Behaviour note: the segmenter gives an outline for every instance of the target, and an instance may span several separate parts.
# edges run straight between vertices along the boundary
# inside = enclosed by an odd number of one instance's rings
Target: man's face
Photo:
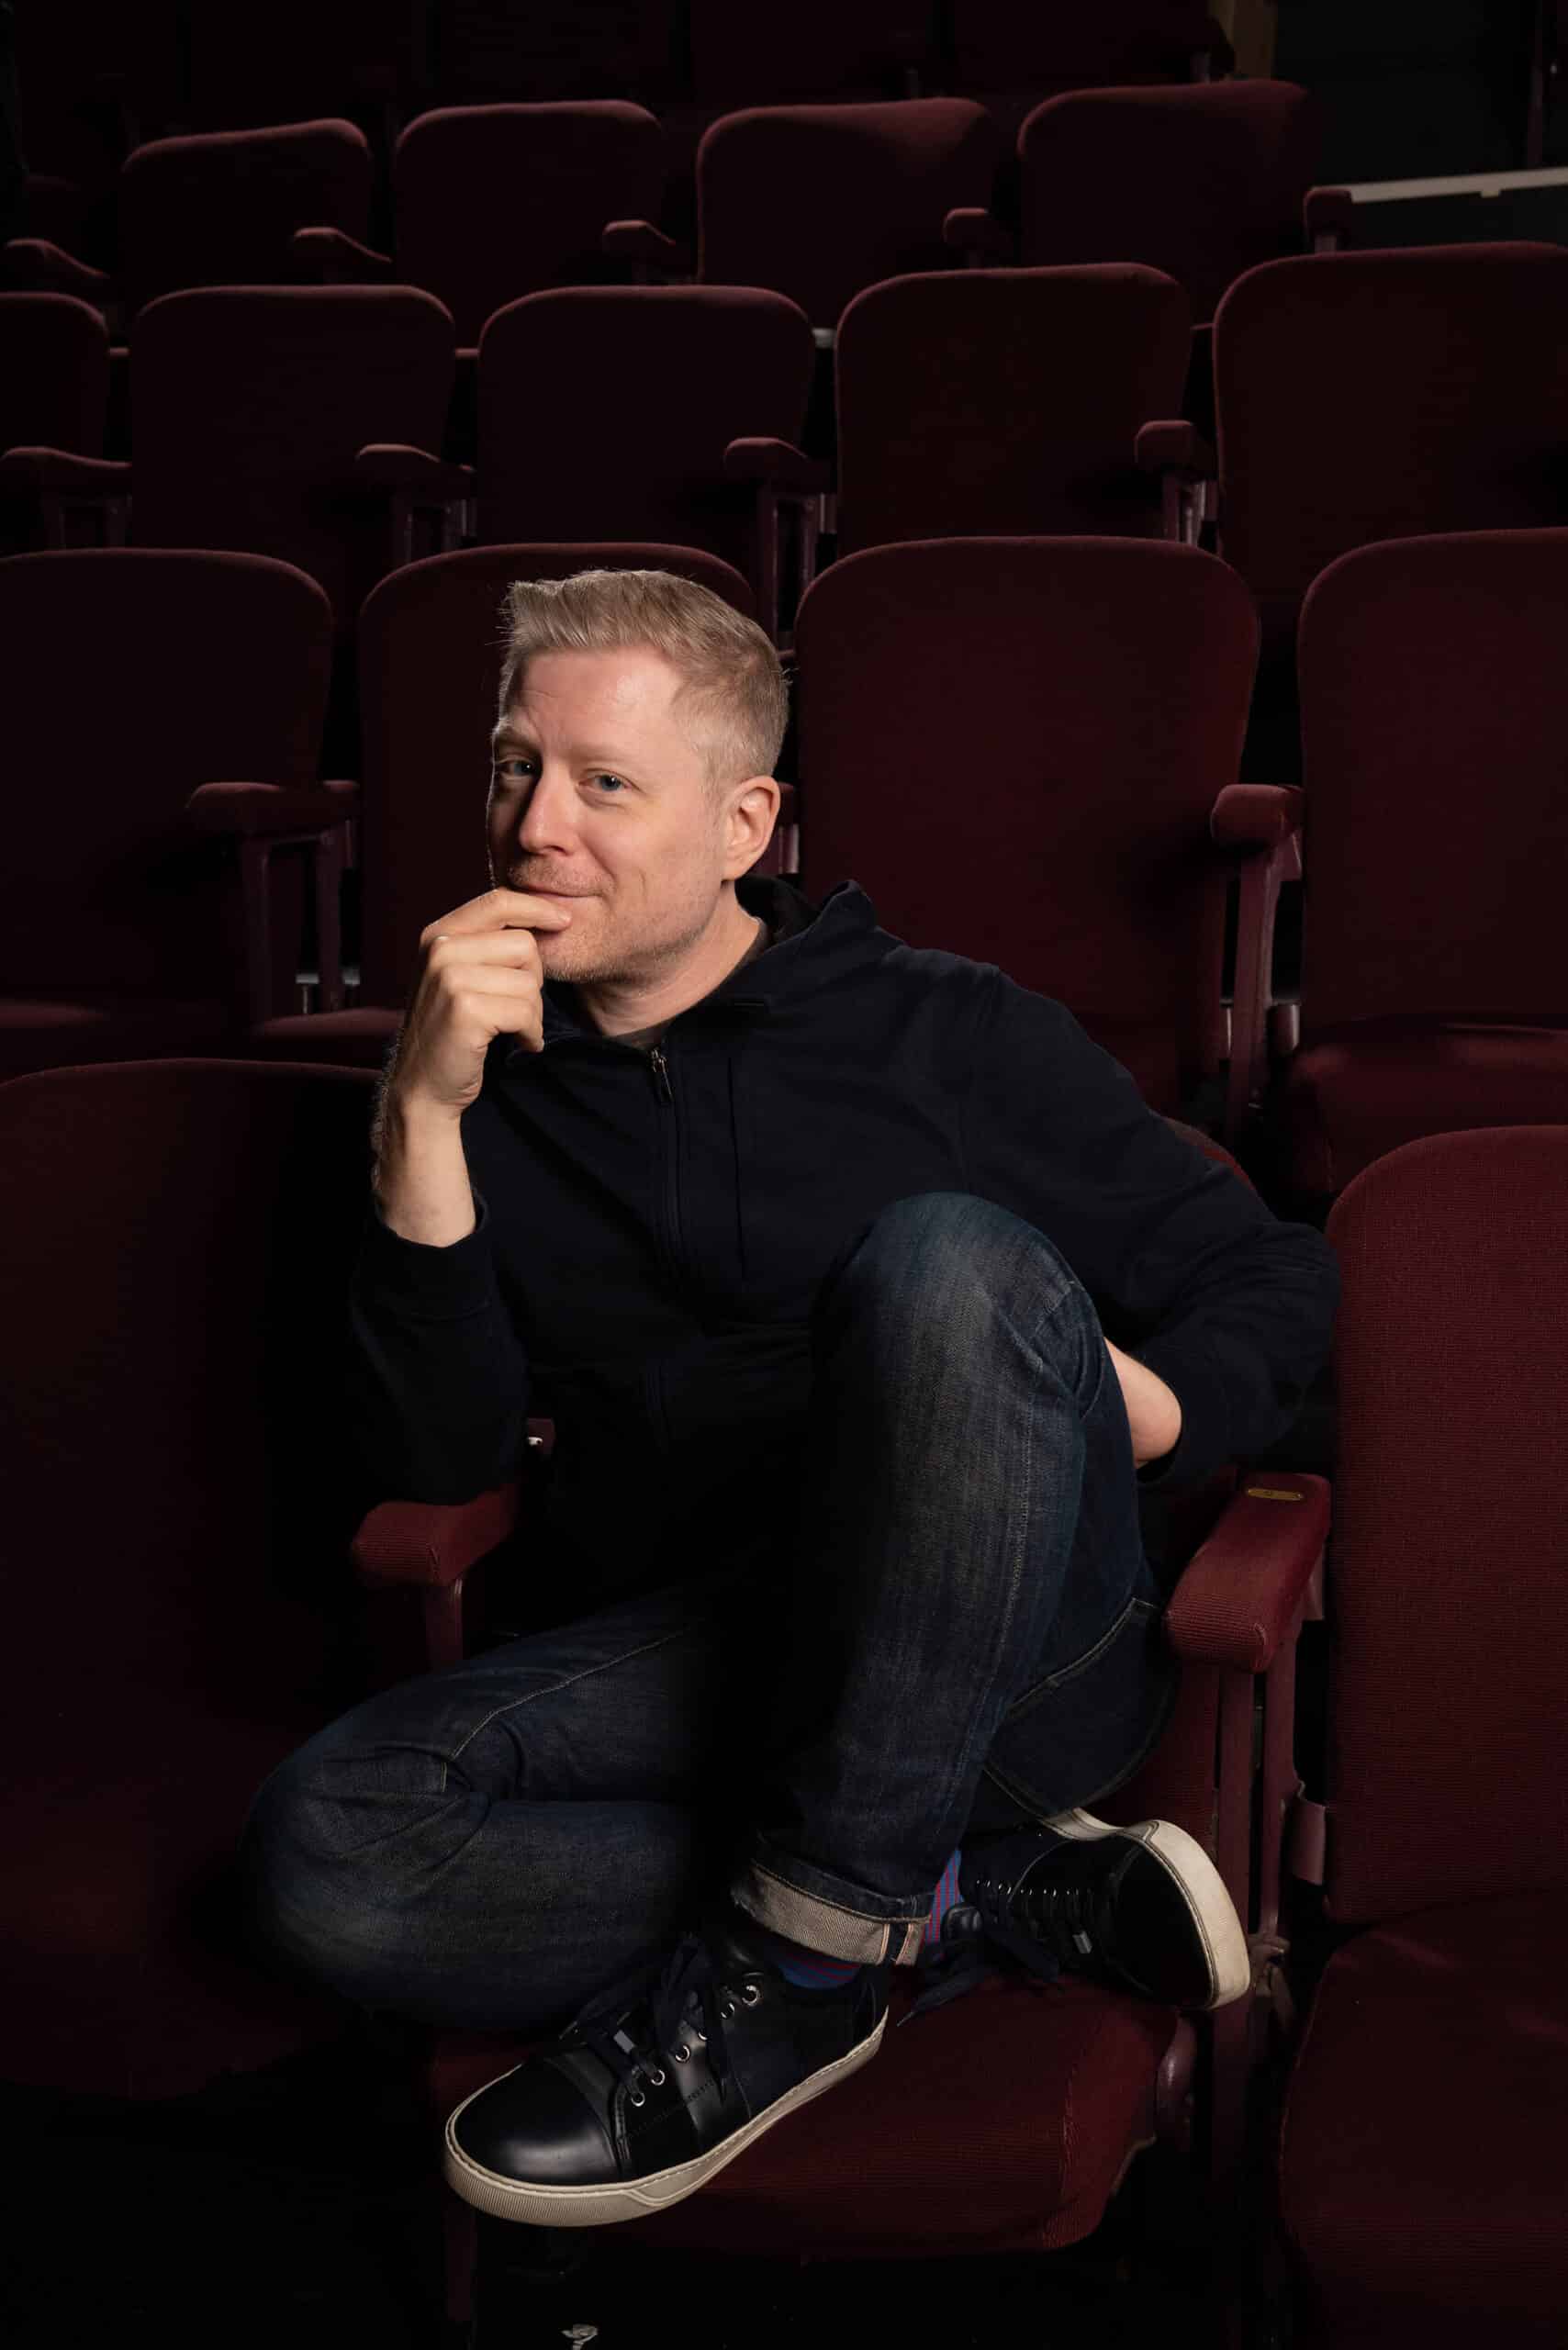
[[[526,891],[557,891],[570,898],[574,919],[566,931],[536,933],[545,976],[573,981],[656,979],[678,961],[712,918],[724,863],[724,837],[709,804],[702,755],[671,707],[683,681],[677,670],[650,648],[601,653],[550,652],[528,661],[509,714],[497,730],[487,820],[491,883]]]

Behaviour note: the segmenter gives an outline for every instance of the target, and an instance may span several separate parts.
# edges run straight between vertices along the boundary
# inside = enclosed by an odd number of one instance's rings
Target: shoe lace
[[[716,2085],[722,2091],[733,2073],[724,2036],[724,2020],[738,2012],[728,1975],[720,1970],[709,1941],[698,1929],[685,1935],[668,1955],[645,1958],[584,2005],[563,2035],[564,2042],[593,2052],[628,2088],[633,2104],[643,2104],[642,2079],[660,2087],[665,2077],[661,2060],[667,2051],[673,2061],[685,2062],[692,2053],[691,2041],[705,2046]],[[758,1995],[749,1984],[739,1994],[745,2005],[755,2005]]]
[[[991,1951],[1008,1952],[1032,1981],[1030,1988],[1047,1989],[1058,1979],[1065,1964],[1080,1964],[1103,1943],[1108,1915],[1100,1889],[1082,1883],[1047,1883],[1028,1887],[1014,1902],[1007,1881],[980,1879],[970,1891],[967,1906],[975,1913],[984,1931],[941,1943],[918,1962],[918,1971],[930,1986],[900,2020],[900,2028],[917,2015],[972,1991],[987,1979],[1014,1974],[1016,1970],[995,1963]]]

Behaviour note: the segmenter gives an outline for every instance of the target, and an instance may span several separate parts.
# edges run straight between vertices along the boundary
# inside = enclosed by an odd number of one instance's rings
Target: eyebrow
[[[612,772],[640,775],[642,771],[638,763],[626,760],[616,751],[590,745],[572,746],[574,758],[599,761]],[[530,736],[513,725],[503,722],[493,730],[489,740],[493,754],[508,748],[515,748],[533,755],[539,755],[537,745]]]

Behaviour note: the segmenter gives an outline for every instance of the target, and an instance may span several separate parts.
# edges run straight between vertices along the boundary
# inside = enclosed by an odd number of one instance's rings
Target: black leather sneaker
[[[1197,1841],[1173,1823],[1156,1819],[1122,1827],[1073,1809],[1045,1825],[978,1837],[964,1849],[959,1874],[959,1899],[943,1919],[945,1942],[958,1943],[976,1933],[1012,1952],[1036,1973],[1082,1973],[1147,1998],[1192,2009],[1214,2009],[1243,1995],[1252,1974],[1246,1935],[1219,1873]]]
[[[696,2191],[771,2126],[854,2073],[877,2053],[886,2026],[888,1965],[868,1965],[843,1989],[796,1986],[762,1955],[734,1912],[711,1910],[666,1958],[655,1958],[594,1998],[554,2043],[478,2090],[453,2111],[445,2130],[444,2176],[456,2193],[477,2209],[502,2219],[560,2227],[599,2225],[654,2212]]]

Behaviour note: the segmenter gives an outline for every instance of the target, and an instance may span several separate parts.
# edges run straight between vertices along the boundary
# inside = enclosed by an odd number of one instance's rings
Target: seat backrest
[[[664,181],[664,135],[657,118],[644,108],[621,100],[476,106],[431,110],[410,121],[398,140],[392,164],[397,266],[399,276],[435,294],[453,313],[459,346],[476,346],[487,319],[507,302],[544,287],[605,283],[611,268],[599,252],[600,231],[610,220],[658,218]]]
[[[1192,55],[1208,49],[1213,31],[1205,0],[1103,0],[1093,7],[1040,6],[1036,0],[951,0],[953,50],[959,88],[979,91],[1060,86],[1074,83],[1120,84],[1147,78],[1184,78]]]
[[[1137,261],[1169,274],[1186,288],[1198,323],[1207,321],[1226,287],[1247,268],[1303,247],[1303,199],[1315,176],[1321,131],[1320,105],[1309,91],[1288,82],[1257,79],[1077,91],[1048,99],[1027,117],[1019,134],[1022,258],[1031,263]]]
[[[1561,957],[1562,875],[1568,870],[1568,794],[1563,786],[1568,720],[1568,529],[1446,534],[1385,542],[1343,555],[1316,578],[1303,605],[1298,646],[1305,802],[1302,1042],[1338,1024],[1361,1020],[1553,1022],[1568,1019]]]
[[[289,245],[295,229],[332,226],[363,241],[367,235],[375,163],[365,135],[348,119],[330,118],[250,129],[194,134],[150,141],[129,154],[119,178],[118,213],[122,301],[127,317],[163,293],[196,286],[292,284],[296,275]]]
[[[346,1550],[366,1498],[340,1456],[346,1287],[368,1188],[367,1117],[375,1073],[280,1063],[170,1059],[44,1070],[0,1085],[0,1176],[7,1229],[27,1243],[4,1251],[0,1348],[8,1553],[9,1716],[34,1702],[35,1666],[70,1651],[73,1673],[125,1708],[171,1701],[218,1719],[289,1718],[326,1659],[323,1608],[346,1616],[354,1599]],[[47,1555],[49,1573],[21,1570]],[[317,1634],[296,1650],[296,1627]]]
[[[1428,532],[1550,526],[1568,519],[1568,250],[1552,244],[1518,242],[1298,256],[1262,263],[1234,283],[1215,313],[1213,354],[1220,477],[1219,549],[1262,597],[1298,597],[1330,561],[1355,545]]]
[[[231,848],[193,834],[182,812],[191,792],[208,780],[252,780],[303,787],[318,776],[333,634],[328,599],[314,581],[288,565],[241,554],[88,549],[28,553],[0,561],[0,685],[6,710],[6,918],[0,927],[0,988],[74,996],[96,988],[181,998],[239,996],[243,960]]]
[[[1333,1357],[1338,1433],[1326,1601],[1333,1633],[1327,1759],[1328,1909],[1343,1923],[1384,1919],[1428,1906],[1568,1886],[1568,1751],[1563,1726],[1562,1659],[1568,1649],[1568,1444],[1561,1334],[1568,1323],[1568,1125],[1497,1126],[1426,1136],[1400,1146],[1361,1170],[1337,1198],[1325,1225],[1343,1277]]]
[[[492,887],[487,858],[486,808],[499,685],[508,639],[502,605],[513,579],[560,578],[588,568],[645,568],[675,572],[709,588],[749,618],[756,617],[747,583],[722,561],[688,548],[650,543],[572,543],[487,546],[424,559],[392,572],[371,595],[359,617],[357,645],[362,730],[362,1002],[376,1005],[404,1006],[419,972],[420,932],[429,922]]]
[[[791,0],[784,38],[778,19],[767,11],[736,7],[732,0],[688,0],[693,94],[699,106],[731,107],[828,98],[850,92],[856,96],[896,98],[905,95],[904,75],[930,69],[934,39],[933,0]]]
[[[385,510],[352,484],[353,456],[367,443],[398,442],[439,453],[456,366],[451,316],[433,297],[413,287],[222,287],[167,295],[142,311],[131,326],[132,536],[139,546],[228,547],[272,554],[308,571],[325,588],[344,631],[388,558]]]
[[[969,538],[913,543],[849,555],[820,574],[802,599],[796,629],[801,889],[815,899],[848,872],[872,894],[881,924],[904,940],[998,964],[1017,983],[1058,998],[1137,1079],[1153,1107],[1171,1114],[1216,1063],[1225,883],[1207,830],[1216,792],[1236,778],[1256,657],[1257,622],[1241,580],[1214,556],[1172,543],[1092,539]]]
[[[14,447],[45,445],[92,456],[102,456],[108,387],[109,340],[102,314],[82,300],[54,293],[0,293],[0,348],[6,354],[0,369],[0,453]]]
[[[696,158],[700,277],[707,285],[767,286],[791,297],[817,329],[831,329],[852,297],[868,285],[912,271],[945,268],[952,258],[941,234],[948,208],[989,203],[1001,153],[1000,134],[982,108],[962,98],[928,98],[898,102],[753,107],[724,116],[704,133]]]
[[[0,1084],[0,1212],[14,1243],[0,1253],[0,1483],[4,1488],[7,1675],[0,1768],[19,1795],[0,1818],[0,1972],[4,2072],[11,2079],[136,2099],[186,2093],[342,2028],[312,1991],[267,1980],[240,1949],[222,1888],[246,1806],[272,1767],[365,1693],[348,1547],[367,1495],[342,1441],[348,1276],[365,1210],[374,1073],[245,1061],[171,1059],[55,1069]]]
[[[836,352],[840,552],[946,533],[1039,535],[1058,532],[1159,536],[1162,527],[1158,483],[1133,464],[1134,436],[1145,421],[1178,411],[1190,355],[1191,307],[1180,285],[1159,272],[1132,264],[1075,268],[951,270],[890,280],[857,296],[841,319]]]
[[[781,294],[745,285],[559,289],[527,297],[492,316],[481,340],[476,371],[480,532],[485,541],[644,539],[705,549],[751,574],[756,489],[724,478],[722,458],[731,439],[755,435],[800,440],[816,355],[807,318]]]

